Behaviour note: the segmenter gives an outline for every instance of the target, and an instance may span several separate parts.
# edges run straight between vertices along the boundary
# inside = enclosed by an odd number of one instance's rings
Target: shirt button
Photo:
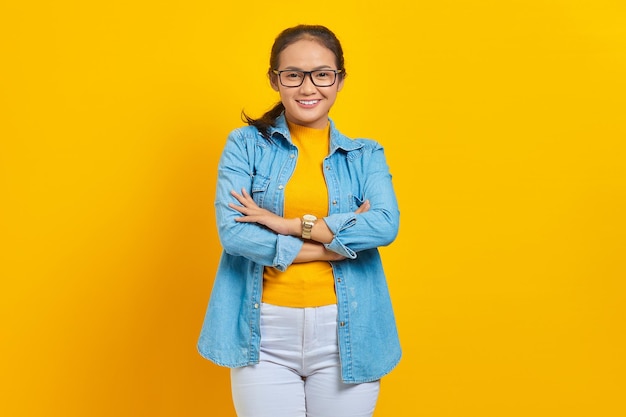
[[[337,205],[337,201],[335,200],[333,200],[332,203],[333,205]]]
[[[289,157],[290,158],[292,159],[295,158],[295,154],[290,154]]]
[[[340,321],[340,326],[343,327],[345,326],[345,322],[343,320],[341,323]]]
[[[254,306],[255,309],[258,309],[259,308],[259,304],[257,303],[255,303]]]
[[[278,187],[278,189],[282,190],[283,188],[284,190],[284,185],[280,184]]]

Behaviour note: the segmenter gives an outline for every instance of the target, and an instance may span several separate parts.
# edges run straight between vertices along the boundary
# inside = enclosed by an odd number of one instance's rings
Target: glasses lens
[[[324,87],[334,85],[336,75],[335,72],[327,70],[317,70],[311,72],[311,78],[314,84],[319,87]],[[301,71],[297,71],[286,71],[280,72],[280,80],[283,85],[289,87],[297,87],[302,84],[307,74]]]
[[[311,74],[314,84],[321,87],[326,86],[330,86],[334,84],[335,78],[335,72],[326,70],[320,70],[318,71],[313,71]]]
[[[280,73],[280,77],[281,83],[285,86],[292,87],[296,87],[302,84],[304,77],[304,73],[300,71],[285,71]]]

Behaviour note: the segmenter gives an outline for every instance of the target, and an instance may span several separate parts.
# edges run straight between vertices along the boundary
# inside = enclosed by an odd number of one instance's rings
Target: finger
[[[244,207],[236,205],[237,204],[232,203],[228,203],[228,206],[233,209],[241,213],[243,212]]]
[[[242,196],[235,191],[233,190],[231,190],[230,194],[236,199],[241,202],[241,201],[243,198]]]
[[[246,207],[253,208],[258,208],[258,206],[253,197],[244,189],[242,189],[242,195],[243,193],[242,201],[242,205],[243,203]]]
[[[231,195],[242,205],[247,207],[252,206],[256,206],[256,204],[249,194],[244,190],[246,189],[242,189],[243,196],[234,191],[235,190],[231,191]]]
[[[365,212],[369,210],[370,206],[369,200],[365,200],[357,210],[355,210],[356,215],[357,214],[360,214]]]
[[[241,192],[242,200],[246,202],[246,205],[254,202],[253,198],[250,195],[246,189],[242,188]]]
[[[236,217],[235,220],[237,222],[250,223],[254,223],[257,221],[254,219],[246,216],[242,216],[240,217]]]

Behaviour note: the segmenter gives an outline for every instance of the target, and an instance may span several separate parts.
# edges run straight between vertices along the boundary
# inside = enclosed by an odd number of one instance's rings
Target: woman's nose
[[[304,78],[303,82],[301,86],[301,90],[305,93],[313,93],[316,91],[316,87],[313,83],[311,74],[306,74]]]

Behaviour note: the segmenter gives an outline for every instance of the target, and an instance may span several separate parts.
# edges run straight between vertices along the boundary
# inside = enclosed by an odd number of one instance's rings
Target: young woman
[[[350,139],[339,132],[328,115],[346,78],[342,48],[334,33],[322,26],[300,25],[283,31],[273,45],[268,73],[272,88],[280,94],[280,103],[259,119],[246,118],[249,126],[234,130],[229,136],[219,163],[215,206],[218,230],[223,251],[198,345],[200,354],[219,365],[230,367],[233,398],[238,417],[371,417],[378,397],[380,378],[390,372],[400,360],[401,352],[392,308],[378,247],[392,243],[398,233],[399,211],[382,146],[369,139]]]

